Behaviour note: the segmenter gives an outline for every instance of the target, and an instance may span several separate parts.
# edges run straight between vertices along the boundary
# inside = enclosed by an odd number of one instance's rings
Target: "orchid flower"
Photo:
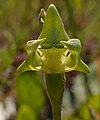
[[[87,65],[82,61],[80,57],[81,49],[81,43],[79,39],[73,38],[69,38],[69,37],[66,32],[61,18],[56,8],[52,3],[48,8],[46,13],[42,20],[43,25],[42,30],[37,40],[32,40],[28,41],[26,45],[27,51],[28,56],[26,60],[19,66],[18,71],[19,73],[31,70],[45,73],[46,85],[48,95],[52,105],[52,107],[54,114],[54,120],[61,120],[61,112],[60,114],[61,108],[62,99],[64,88],[64,81],[63,83],[64,78],[64,76],[63,78],[65,72],[74,71],[79,71],[87,73],[91,72],[90,71]],[[42,14],[43,16],[43,12],[42,10]],[[58,104],[59,102],[59,106]]]

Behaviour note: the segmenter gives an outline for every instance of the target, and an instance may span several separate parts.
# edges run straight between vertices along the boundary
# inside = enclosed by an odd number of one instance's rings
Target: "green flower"
[[[51,4],[48,9],[45,18],[44,18],[42,31],[38,39],[36,40],[32,40],[28,41],[26,46],[27,48],[27,52],[28,56],[26,60],[19,66],[18,71],[21,72],[27,71],[30,70],[43,72],[48,73],[63,73],[75,70],[77,71],[81,71],[87,73],[90,71],[88,67],[80,58],[81,47],[81,43],[80,40],[76,39],[70,39],[67,34],[65,30],[60,16],[56,8],[53,4]]]

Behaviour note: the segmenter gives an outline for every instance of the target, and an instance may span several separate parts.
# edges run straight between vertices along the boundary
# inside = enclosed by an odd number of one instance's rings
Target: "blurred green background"
[[[100,120],[100,37],[99,39],[100,33],[100,0],[0,0],[0,120],[52,120],[51,107],[45,92],[45,85],[43,80],[40,76],[44,76],[32,71],[21,74],[20,77],[17,77],[16,72],[17,68],[23,60],[27,57],[25,45],[27,41],[33,39],[37,39],[41,31],[38,19],[38,15],[42,7],[46,10],[51,3],[55,4],[61,16],[65,26],[67,32],[70,38],[79,38],[81,41],[83,46],[81,56],[83,60],[90,66],[91,72],[90,74],[86,75],[82,73],[74,72],[66,73],[66,77],[67,79],[62,108],[63,120]]]

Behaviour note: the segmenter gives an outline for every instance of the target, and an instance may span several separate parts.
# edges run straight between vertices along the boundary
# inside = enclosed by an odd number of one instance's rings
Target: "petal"
[[[33,54],[29,55],[27,59],[18,67],[17,71],[20,73],[27,71],[33,70],[36,71],[40,71],[36,68],[39,67],[41,64],[41,60],[37,53],[35,54]]]
[[[79,71],[86,73],[90,73],[90,70],[88,66],[80,59],[79,58],[78,63],[75,67],[74,70]]]
[[[39,39],[42,38],[46,38],[46,40],[40,45],[48,44],[52,46],[53,45],[60,43],[59,41],[64,40],[68,40],[69,38],[65,31],[63,23],[59,14],[56,8],[53,4],[51,4],[48,9],[47,12],[46,16],[44,20],[44,23],[42,31],[39,37]]]
[[[76,39],[71,39],[68,41],[61,41],[61,43],[65,45],[69,50],[70,54],[66,57],[66,59],[64,63],[66,67],[65,68],[65,72],[71,71],[74,70],[83,72],[88,73],[90,72],[89,67],[81,60],[79,56],[81,51],[81,45],[80,40]]]
[[[17,70],[19,71],[17,72],[21,72],[19,73],[31,70],[38,71],[37,67],[39,67],[41,63],[41,59],[37,52],[36,51],[38,47],[45,39],[44,37],[43,39],[33,40],[27,42],[27,48],[28,58],[19,66]]]
[[[27,42],[26,46],[28,55],[30,55],[30,54],[35,52],[38,47],[46,38],[42,38],[42,39],[35,40],[31,40]]]
[[[67,41],[60,41],[60,43],[64,44],[69,50],[73,55],[77,55],[75,54],[79,55],[81,51],[81,43],[79,39],[71,39]]]

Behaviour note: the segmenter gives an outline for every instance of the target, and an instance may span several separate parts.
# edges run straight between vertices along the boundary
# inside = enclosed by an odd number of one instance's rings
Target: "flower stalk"
[[[63,95],[64,89],[64,74],[45,74],[46,88],[47,93],[51,103],[53,114],[53,119],[56,120],[61,120],[61,108]]]

